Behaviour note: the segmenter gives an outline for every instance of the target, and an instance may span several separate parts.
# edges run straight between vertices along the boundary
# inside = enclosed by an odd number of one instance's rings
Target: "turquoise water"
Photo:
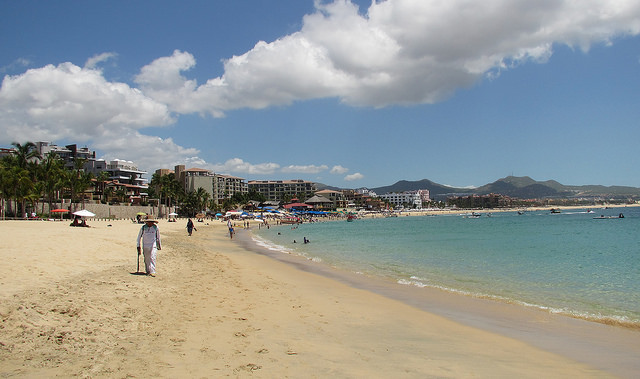
[[[478,218],[449,215],[361,219],[354,222],[339,221],[301,224],[296,228],[283,226],[255,231],[257,242],[272,249],[304,256],[318,263],[361,274],[385,278],[409,286],[434,287],[471,296],[479,296],[546,309],[551,311],[594,320],[611,320],[640,325],[640,207],[594,209],[595,215],[583,210],[565,211],[558,215],[547,211],[529,212],[519,216],[516,212],[494,213],[489,217],[485,212]],[[616,216],[623,212],[626,218],[595,220],[594,216]],[[311,240],[309,244],[302,244],[304,236]]]

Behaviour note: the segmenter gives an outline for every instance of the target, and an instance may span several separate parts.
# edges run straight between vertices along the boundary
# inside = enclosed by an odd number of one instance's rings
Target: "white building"
[[[395,207],[400,208],[422,208],[422,198],[418,191],[406,191],[399,193],[390,193],[379,195],[379,199],[380,198],[385,200]]]

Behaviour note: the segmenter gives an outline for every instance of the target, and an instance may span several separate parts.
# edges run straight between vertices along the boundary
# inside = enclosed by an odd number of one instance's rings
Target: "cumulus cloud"
[[[329,166],[323,165],[289,165],[281,169],[281,172],[286,173],[294,173],[315,174],[327,170]]]
[[[174,122],[166,106],[147,97],[138,90],[123,83],[107,82],[99,71],[91,69],[84,69],[69,63],[64,63],[57,66],[51,65],[36,69],[31,69],[21,75],[5,77],[0,88],[0,120],[5,128],[5,137],[15,139],[43,140],[64,138],[72,136],[79,141],[85,141],[96,135],[103,135],[109,128],[125,126],[134,129],[155,125],[158,126],[167,125]]]
[[[554,44],[563,44],[587,51],[593,43],[609,44],[615,36],[640,34],[640,2],[629,0],[604,2],[599,0],[559,1],[490,0],[479,2],[452,0],[444,2],[417,0],[398,0],[376,1],[363,13],[348,0],[336,0],[329,3],[317,1],[315,13],[304,16],[302,30],[271,42],[260,41],[247,53],[227,59],[224,63],[224,74],[201,85],[180,75],[195,65],[195,59],[190,54],[177,51],[170,57],[160,58],[143,68],[136,80],[146,94],[180,112],[205,112],[221,117],[225,111],[241,108],[262,108],[315,98],[336,97],[351,105],[381,107],[396,104],[434,103],[450,96],[458,89],[468,87],[486,75],[495,78],[500,72],[527,61],[544,62],[551,57]]]
[[[222,173],[230,172],[246,174],[267,175],[275,173],[280,168],[280,164],[268,162],[256,164],[252,164],[239,158],[232,158],[221,164],[213,164],[208,166],[208,168],[215,172]]]
[[[57,65],[49,65],[35,69],[31,69],[20,75],[5,76],[0,89],[0,124],[3,130],[0,142],[6,145],[12,141],[46,141],[71,140],[76,143],[92,142],[92,146],[107,151],[112,158],[119,157],[144,161],[154,149],[159,149],[166,153],[174,152],[179,156],[193,154],[195,150],[178,147],[171,141],[139,134],[139,129],[151,126],[163,126],[171,124],[175,121],[170,114],[167,106],[149,98],[136,88],[132,88],[126,84],[107,81],[99,70],[79,67],[68,62]],[[88,61],[89,66],[105,58],[105,56]],[[144,150],[144,154],[139,160],[137,154]]]
[[[347,168],[343,167],[339,165],[334,165],[336,166],[333,166],[330,172],[332,174],[336,174],[341,175],[346,173],[350,170]]]
[[[7,144],[13,141],[70,140],[77,143],[89,142],[109,155],[142,162],[150,168],[182,162],[205,164],[196,149],[179,146],[172,139],[145,135],[143,128],[172,125],[180,114],[201,113],[221,117],[230,110],[245,108],[257,109],[286,105],[302,100],[334,97],[349,105],[375,107],[441,102],[460,88],[468,87],[485,77],[497,77],[500,73],[526,62],[544,62],[551,58],[554,45],[561,44],[587,51],[593,44],[610,44],[616,37],[640,34],[640,2],[633,0],[600,1],[525,0],[447,1],[403,0],[373,1],[367,9],[360,9],[348,0],[318,1],[312,14],[304,15],[301,30],[273,41],[258,41],[250,51],[223,60],[224,74],[199,83],[187,75],[197,62],[190,52],[175,50],[171,56],[157,58],[141,69],[134,79],[135,86],[106,80],[97,66],[117,56],[112,51],[90,57],[82,68],[69,62],[27,70],[22,74],[4,77],[0,90],[0,143]],[[277,163],[249,163],[234,157],[222,164],[209,164],[214,171],[248,174],[271,174],[281,169]],[[282,167],[283,172],[317,173],[329,169],[325,165],[291,166]],[[334,166],[330,173],[343,175],[349,171],[344,167]],[[11,67],[26,67],[31,62],[21,59],[12,63]],[[124,149],[115,141],[124,141],[137,149]],[[344,180],[359,180],[362,174],[347,175]]]
[[[354,181],[363,179],[364,177],[365,176],[360,173],[356,173],[352,174],[345,176],[344,180],[347,181]]]

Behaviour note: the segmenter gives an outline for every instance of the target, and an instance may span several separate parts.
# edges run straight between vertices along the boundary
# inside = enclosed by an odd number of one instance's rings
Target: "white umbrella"
[[[78,211],[73,213],[73,215],[84,217],[91,217],[95,216],[95,214],[87,210],[86,210],[82,209],[84,210]]]
[[[178,214],[174,212],[167,214],[170,216],[177,216]]]

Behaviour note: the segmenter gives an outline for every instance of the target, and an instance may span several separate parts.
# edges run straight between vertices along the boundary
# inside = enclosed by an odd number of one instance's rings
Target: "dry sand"
[[[127,221],[94,221],[91,228],[70,228],[67,222],[27,221],[0,221],[0,318],[0,377],[160,377],[181,378],[215,377],[314,378],[337,377],[417,378],[434,377],[527,377],[532,378],[607,377],[611,374],[510,337],[464,325],[395,300],[336,281],[251,252],[227,238],[224,223],[196,224],[198,231],[188,238],[183,219],[176,223],[159,223],[164,245],[158,256],[158,277],[136,276],[135,239],[140,226]]]

